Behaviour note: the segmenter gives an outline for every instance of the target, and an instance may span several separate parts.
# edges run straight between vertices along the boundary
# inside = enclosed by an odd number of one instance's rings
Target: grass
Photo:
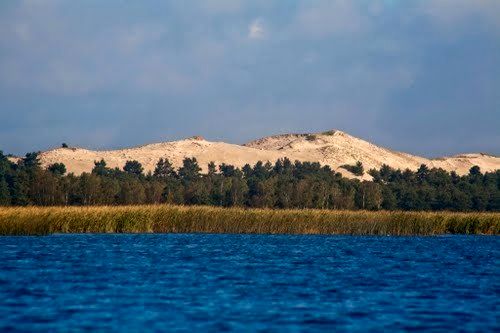
[[[363,235],[426,235],[449,234],[485,234],[496,235],[500,234],[500,213],[411,212],[365,211],[295,210],[224,208],[197,206],[186,207],[182,206],[154,205],[155,206],[77,207],[12,207],[0,208],[0,235],[43,235],[55,233],[248,233],[271,234],[340,234]]]

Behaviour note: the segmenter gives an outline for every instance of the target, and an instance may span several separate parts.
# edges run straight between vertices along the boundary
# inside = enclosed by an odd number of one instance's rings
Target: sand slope
[[[440,167],[449,171],[453,170],[460,174],[466,174],[472,165],[478,165],[484,171],[491,171],[500,169],[500,158],[483,154],[471,154],[435,159],[430,159],[390,150],[349,135],[341,131],[330,131],[322,134],[291,134],[272,136],[252,141],[244,145],[239,145],[220,142],[210,142],[198,137],[178,141],[158,143],[125,149],[104,151],[95,151],[79,148],[59,148],[43,152],[40,157],[43,167],[56,162],[64,163],[68,171],[77,174],[84,172],[90,172],[94,165],[94,161],[104,159],[110,167],[117,167],[122,168],[127,160],[137,160],[142,163],[146,171],[152,171],[160,158],[168,158],[175,167],[179,167],[185,157],[196,157],[205,172],[208,162],[213,161],[218,165],[224,163],[241,167],[247,163],[253,165],[259,160],[273,162],[280,158],[287,157],[292,160],[319,162],[323,165],[327,165],[349,177],[353,177],[350,173],[338,166],[345,164],[353,164],[357,161],[361,161],[367,170],[371,168],[378,168],[383,164],[387,164],[394,168],[416,170],[422,163],[432,167]],[[363,179],[370,179],[369,175],[365,175]]]

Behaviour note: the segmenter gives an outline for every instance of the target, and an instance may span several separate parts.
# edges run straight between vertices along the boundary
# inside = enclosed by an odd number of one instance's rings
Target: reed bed
[[[305,209],[301,210],[248,209],[238,208],[223,208],[199,206],[189,206],[155,205],[151,206],[122,206],[74,207],[12,207],[0,208],[0,235],[45,235],[55,233],[237,233],[260,234],[336,234],[359,235],[427,235],[450,234],[483,234],[496,235],[500,234],[500,213],[413,212],[373,211],[341,211]]]

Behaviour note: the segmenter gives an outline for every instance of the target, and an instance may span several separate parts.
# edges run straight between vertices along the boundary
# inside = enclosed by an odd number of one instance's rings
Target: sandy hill
[[[500,169],[500,157],[483,154],[469,154],[431,159],[395,151],[381,147],[338,130],[327,131],[327,132],[312,134],[287,134],[268,137],[249,142],[245,146],[263,150],[284,152],[288,157],[297,153],[308,157],[309,161],[318,161],[335,169],[345,164],[354,164],[358,161],[362,162],[366,170],[373,168],[379,169],[385,163],[396,169],[407,169],[415,170],[422,164],[434,167],[442,168],[449,171],[455,171],[460,174],[466,174],[472,166],[477,165],[484,171],[492,171]],[[338,170],[346,175],[350,175],[341,169]]]
[[[204,171],[209,162],[213,161],[218,165],[224,163],[241,167],[247,163],[253,165],[259,160],[273,162],[280,158],[287,157],[292,160],[319,162],[323,165],[327,165],[349,177],[354,175],[339,167],[344,164],[353,164],[360,160],[364,165],[366,170],[373,168],[378,168],[383,164],[387,164],[394,168],[416,170],[422,163],[432,167],[440,167],[449,171],[453,170],[461,174],[466,174],[472,165],[478,165],[484,171],[491,171],[500,169],[500,158],[483,154],[471,154],[435,159],[430,159],[390,150],[373,144],[340,131],[335,130],[322,133],[310,134],[289,134],[273,136],[260,139],[241,145],[232,144],[221,142],[209,142],[200,137],[195,137],[178,141],[158,143],[125,149],[104,151],[96,151],[79,148],[59,148],[43,152],[40,157],[43,167],[56,162],[64,163],[68,171],[77,174],[84,172],[90,172],[94,165],[94,161],[104,159],[110,167],[117,167],[122,168],[127,160],[137,160],[142,163],[146,172],[154,169],[159,158],[168,158],[177,167],[181,166],[184,157],[195,157]],[[362,178],[369,179],[368,174]]]

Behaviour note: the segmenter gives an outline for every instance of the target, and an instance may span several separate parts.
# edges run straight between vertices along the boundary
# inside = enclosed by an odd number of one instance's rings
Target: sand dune
[[[472,165],[478,165],[484,171],[491,171],[500,169],[500,157],[481,154],[470,154],[434,159],[429,159],[383,148],[340,131],[329,131],[324,133],[308,134],[291,134],[272,136],[252,141],[244,145],[231,144],[222,142],[209,142],[200,137],[195,137],[178,141],[150,144],[132,148],[104,151],[96,151],[79,148],[59,148],[43,152],[40,157],[43,167],[56,162],[64,163],[68,171],[77,174],[91,171],[96,160],[104,159],[110,167],[117,167],[122,168],[127,160],[137,160],[142,163],[146,171],[152,171],[160,158],[168,158],[175,167],[179,167],[185,157],[195,157],[205,172],[208,162],[213,161],[218,165],[224,163],[241,167],[247,163],[253,165],[259,160],[273,162],[280,158],[287,157],[292,160],[319,162],[323,165],[327,165],[349,177],[355,177],[347,171],[339,167],[344,164],[353,164],[360,160],[364,165],[366,170],[373,168],[379,168],[383,164],[387,164],[394,168],[416,170],[422,163],[432,167],[440,167],[449,171],[455,171],[460,174],[466,174]],[[371,178],[365,174],[364,179]]]

